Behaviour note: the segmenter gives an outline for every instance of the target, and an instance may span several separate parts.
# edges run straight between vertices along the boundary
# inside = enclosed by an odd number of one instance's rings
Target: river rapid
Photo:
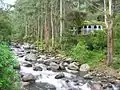
[[[11,49],[15,55],[18,61],[20,66],[19,67],[18,73],[20,74],[20,78],[21,90],[120,90],[120,88],[119,84],[117,84],[101,80],[97,79],[94,75],[94,77],[87,71],[87,68],[85,68],[86,70],[80,71],[80,67],[82,67],[77,63],[73,61],[70,61],[70,59],[64,58],[64,59],[58,56],[56,56],[48,54],[39,53],[34,47],[28,44],[24,45],[13,45],[12,44]],[[103,77],[102,74],[101,77]],[[71,64],[71,68],[70,66]]]

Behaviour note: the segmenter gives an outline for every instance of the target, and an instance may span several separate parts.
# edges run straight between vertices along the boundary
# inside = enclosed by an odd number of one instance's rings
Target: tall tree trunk
[[[62,10],[63,6],[63,0],[60,0],[60,44],[62,42],[62,38],[63,28],[63,18],[62,20],[63,16],[63,8]]]
[[[107,38],[107,64],[108,66],[111,65],[113,57],[113,25],[112,12],[112,0],[109,0],[109,16],[108,20],[109,18],[108,27],[108,31],[107,35],[108,33]]]
[[[46,50],[49,50],[49,44],[48,46],[49,42],[49,29],[47,20],[48,18],[47,17],[48,11],[48,7],[47,4],[48,6],[48,2],[47,1],[45,8],[44,6],[45,10],[45,17],[44,30],[44,34],[45,42],[45,46]],[[46,7],[46,6],[47,6],[47,7]]]
[[[106,0],[104,0],[104,21],[106,25],[107,30],[108,29],[107,16],[107,12],[106,8],[107,10],[106,5]]]
[[[54,46],[54,33],[53,20],[53,5],[51,3],[51,24],[52,36],[52,49]]]
[[[40,33],[40,16],[38,16],[38,21],[37,19],[38,23],[37,21],[38,25],[37,24],[38,28],[36,29],[38,29],[37,34],[37,41],[38,51],[39,49],[39,45]]]
[[[41,11],[40,9],[41,13],[41,17],[40,22],[41,20],[40,24],[41,22],[41,32],[40,39],[42,43],[43,41],[43,27],[44,29],[43,25],[44,26],[43,22],[44,24],[43,18],[44,14],[42,12],[44,11],[42,7],[42,4],[41,7]],[[44,3],[43,6],[44,8]]]

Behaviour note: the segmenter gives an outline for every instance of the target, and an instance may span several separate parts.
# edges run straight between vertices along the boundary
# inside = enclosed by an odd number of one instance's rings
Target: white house
[[[86,25],[82,27],[81,30],[81,34],[85,35],[89,34],[89,33],[94,31],[97,30],[103,30],[103,26],[101,25]]]

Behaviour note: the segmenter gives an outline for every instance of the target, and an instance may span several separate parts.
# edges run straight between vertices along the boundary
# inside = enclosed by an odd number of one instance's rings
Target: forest
[[[120,0],[16,0],[15,4],[9,4],[4,2],[4,0],[0,0],[0,61],[0,90],[118,90],[120,89],[120,76],[119,78],[120,72],[120,36]],[[73,78],[66,80],[68,75],[65,73],[69,73],[71,76],[74,75],[80,80],[77,76],[84,78],[82,79],[86,80],[84,85],[82,82],[83,86],[78,85],[78,81],[75,82]],[[60,80],[62,81],[57,82],[53,80],[54,83],[48,81],[54,76],[53,73],[56,75],[54,79]],[[48,72],[48,77],[41,77],[39,84],[38,83],[36,77],[40,78],[40,75],[46,76],[46,73],[43,72]],[[64,80],[66,83],[71,82],[69,87],[67,86],[65,87],[66,84],[62,87]],[[94,79],[96,83],[93,83]],[[59,86],[55,84],[56,83],[60,85]],[[49,88],[46,88],[47,84]],[[111,85],[111,89],[110,89],[109,85]],[[32,67],[33,71],[30,69]],[[49,71],[51,69],[52,73]],[[75,85],[72,84],[73,81]],[[39,75],[36,74],[39,72]],[[51,74],[51,78],[49,76]],[[39,89],[35,88],[38,87]],[[47,71],[45,69],[46,67]],[[100,81],[100,83],[97,82]]]

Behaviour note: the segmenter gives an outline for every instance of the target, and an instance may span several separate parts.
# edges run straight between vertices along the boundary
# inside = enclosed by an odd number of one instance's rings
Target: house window
[[[87,28],[86,24],[84,27],[85,28]]]
[[[88,28],[91,28],[91,26],[88,26]]]
[[[96,29],[97,27],[95,24],[94,28]]]
[[[78,27],[78,34],[82,33],[81,32],[81,27]]]
[[[100,29],[101,29],[101,26],[97,27]]]

